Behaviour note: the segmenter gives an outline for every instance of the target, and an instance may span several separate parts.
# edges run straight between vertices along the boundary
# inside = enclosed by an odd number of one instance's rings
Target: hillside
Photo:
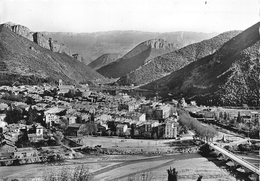
[[[134,70],[138,67],[144,64],[149,60],[153,58],[166,53],[172,51],[176,49],[174,45],[175,44],[170,44],[166,41],[162,39],[152,39],[154,40],[150,40],[143,42],[137,46],[121,58],[116,61],[101,68],[97,70],[99,73],[106,77],[108,77],[117,78],[125,75],[130,72]]]
[[[63,79],[65,83],[74,83],[91,80],[94,81],[103,81],[104,77],[87,66],[68,55],[64,53],[56,53],[50,50],[44,48],[22,36],[19,35],[2,25],[0,28],[0,74],[1,78],[0,80],[0,84],[10,84],[16,81],[26,84],[36,84],[44,82],[55,83],[60,79]]]
[[[219,35],[213,38],[199,42],[199,43],[192,44],[175,51],[162,55],[150,60],[150,61],[143,65],[142,65],[133,71],[122,77],[117,82],[122,85],[130,85],[132,84],[137,85],[146,84],[150,82],[160,78],[172,72],[172,71],[176,71],[189,64],[190,63],[206,56],[214,53],[218,49],[227,41],[239,33],[239,31],[229,31],[231,32],[226,32]]]
[[[38,32],[34,32],[32,31],[28,28],[22,25],[17,24],[10,22],[2,24],[0,26],[3,26],[9,29],[17,34],[22,36],[26,38],[31,41],[35,42],[36,43],[42,47],[50,50],[54,52],[62,53],[66,53],[68,55],[72,56],[70,49],[63,43],[62,43],[43,34]]]
[[[157,33],[152,32],[130,31],[109,31],[107,32],[81,33],[75,33],[53,32],[42,32],[43,34],[67,45],[72,52],[72,54],[77,53],[81,54],[84,62],[88,64],[102,55],[108,53],[117,53],[123,55],[127,53],[137,45],[147,40],[152,39],[164,39],[175,44],[175,48],[180,48],[192,43],[195,43],[207,39],[211,38],[217,34],[215,33],[208,33],[186,32],[179,32]]]
[[[99,57],[95,60],[93,61],[89,64],[87,65],[91,68],[95,70],[100,69],[100,68],[105,66],[115,61],[120,58],[120,54],[115,53],[113,54],[107,53],[109,54],[104,54]]]
[[[173,95],[170,97],[184,97],[191,100],[196,100],[198,103],[220,105],[239,105],[246,104],[255,106],[259,106],[260,91],[260,82],[259,78],[260,66],[259,58],[260,36],[259,32],[260,22],[247,29],[227,42],[218,50],[213,54],[198,60],[190,64],[179,70],[174,72],[167,76],[142,87],[144,88],[159,91],[162,96],[170,98],[168,95]]]

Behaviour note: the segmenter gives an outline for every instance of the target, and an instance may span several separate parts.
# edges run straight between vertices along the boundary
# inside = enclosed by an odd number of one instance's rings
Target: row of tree
[[[179,119],[179,123],[182,128],[186,131],[190,129],[191,130],[193,130],[198,138],[203,139],[209,140],[215,138],[213,137],[217,135],[217,131],[214,128],[210,127],[203,126],[197,119],[191,117],[188,112],[182,109],[178,109]]]

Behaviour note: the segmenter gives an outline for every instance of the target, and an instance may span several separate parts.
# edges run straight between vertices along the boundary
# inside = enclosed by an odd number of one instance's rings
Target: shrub
[[[53,172],[45,174],[44,179],[44,181],[90,181],[91,179],[91,174],[89,173],[89,169],[83,164],[81,165],[76,167],[72,170],[68,169],[67,167],[63,167],[61,171],[59,172]]]

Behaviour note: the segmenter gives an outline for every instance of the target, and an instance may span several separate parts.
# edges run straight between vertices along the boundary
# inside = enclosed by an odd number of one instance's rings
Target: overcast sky
[[[33,31],[71,32],[91,32],[115,30],[134,30],[158,32],[186,31],[209,32],[222,32],[230,30],[243,30],[259,21],[260,0],[0,0],[0,23],[4,23],[9,21],[29,27]]]

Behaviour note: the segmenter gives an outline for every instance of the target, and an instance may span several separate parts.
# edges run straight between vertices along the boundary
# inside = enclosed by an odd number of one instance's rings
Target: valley
[[[189,181],[201,178],[209,181],[224,180],[259,181],[259,166],[260,89],[260,21],[243,30],[234,30],[221,33],[208,33],[188,31],[158,32],[123,30],[75,33],[67,32],[34,31],[25,26],[11,22],[0,24],[0,180],[40,181],[81,180],[77,177],[85,176],[83,180],[103,181],[122,180],[148,180]],[[171,175],[169,168],[175,168],[179,174]],[[175,176],[175,180],[169,178]]]

